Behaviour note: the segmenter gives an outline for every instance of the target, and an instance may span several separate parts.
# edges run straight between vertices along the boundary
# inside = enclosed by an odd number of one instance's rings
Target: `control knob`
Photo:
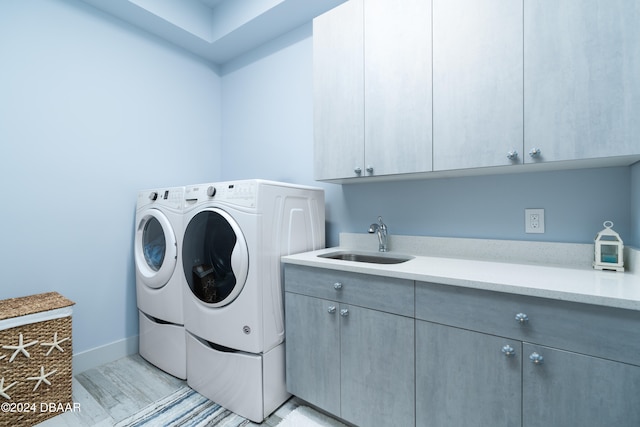
[[[216,193],[216,188],[213,186],[209,186],[207,189],[207,195],[210,197],[214,197]]]
[[[157,192],[152,192],[149,194],[149,198],[152,202],[153,201],[157,200],[158,194]]]

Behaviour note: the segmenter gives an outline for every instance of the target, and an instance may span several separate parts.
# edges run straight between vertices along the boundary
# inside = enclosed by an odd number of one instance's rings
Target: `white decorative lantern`
[[[595,259],[593,265],[594,268],[600,270],[607,270],[624,271],[623,260],[623,255],[624,249],[623,242],[618,233],[613,230],[613,222],[609,221],[605,221],[603,224],[605,228],[596,235],[595,242]]]

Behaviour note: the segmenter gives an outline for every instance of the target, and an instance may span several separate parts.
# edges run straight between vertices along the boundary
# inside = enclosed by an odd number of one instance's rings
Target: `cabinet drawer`
[[[635,311],[548,299],[422,282],[416,282],[416,318],[500,336],[633,364],[640,366],[640,312]],[[516,319],[517,314],[526,315],[526,319],[521,322]]]
[[[401,315],[413,317],[414,313],[414,281],[407,280],[318,268],[285,264],[285,291],[297,293],[378,310]]]

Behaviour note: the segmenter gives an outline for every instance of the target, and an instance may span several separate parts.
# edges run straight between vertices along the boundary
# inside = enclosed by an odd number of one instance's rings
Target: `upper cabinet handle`
[[[529,152],[530,157],[532,158],[536,158],[540,157],[541,153],[541,152],[540,148],[534,147]]]

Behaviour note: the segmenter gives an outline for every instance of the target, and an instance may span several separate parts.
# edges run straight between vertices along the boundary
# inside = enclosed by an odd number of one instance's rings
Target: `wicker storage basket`
[[[68,410],[73,410],[72,393],[72,343],[71,306],[75,303],[54,292],[10,299],[0,301],[0,426],[31,426]]]

